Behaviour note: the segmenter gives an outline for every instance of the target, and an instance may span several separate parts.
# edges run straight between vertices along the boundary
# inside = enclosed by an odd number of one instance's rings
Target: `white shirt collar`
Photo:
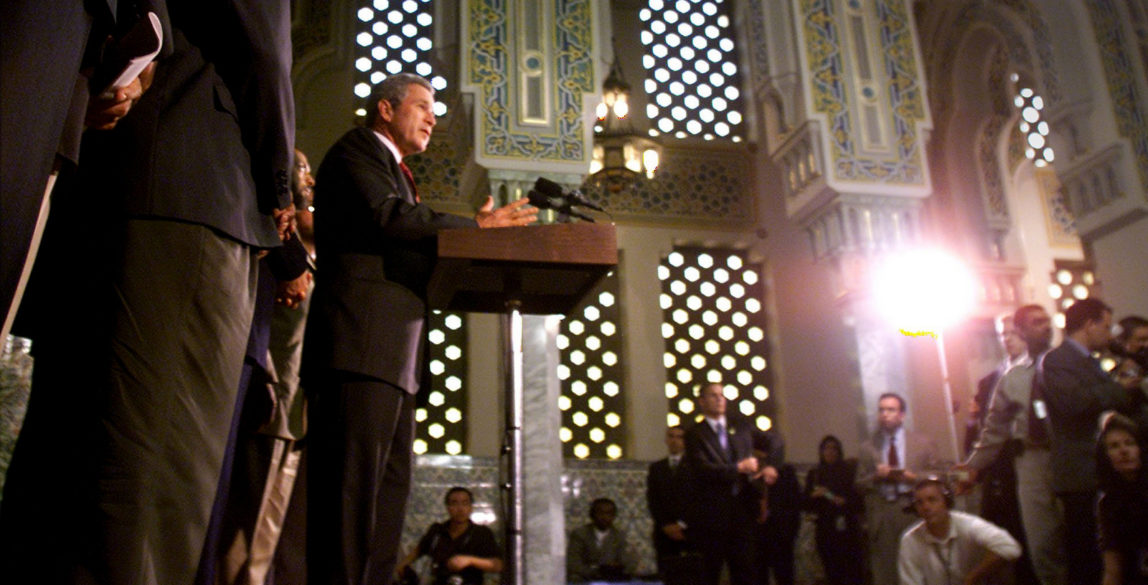
[[[725,415],[715,418],[705,417],[706,422],[710,425],[711,429],[713,429],[716,433],[716,425],[721,424],[728,432],[728,426]]]
[[[394,156],[397,162],[402,163],[403,157],[395,144],[383,134],[372,128],[372,131]]]

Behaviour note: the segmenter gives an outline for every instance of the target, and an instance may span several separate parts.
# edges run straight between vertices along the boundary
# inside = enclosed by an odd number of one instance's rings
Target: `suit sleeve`
[[[266,260],[271,271],[278,281],[291,281],[302,275],[309,267],[308,254],[298,235],[294,233],[291,238],[285,242],[283,246],[269,250]]]
[[[664,495],[661,489],[662,487],[658,481],[658,477],[660,462],[654,462],[648,467],[646,496],[648,509],[656,529],[660,529],[660,527],[667,523],[666,518],[666,506],[663,500]]]
[[[287,208],[292,202],[289,180],[293,156],[295,126],[294,99],[290,76],[292,62],[290,20],[290,3],[281,1],[255,0],[234,0],[229,3],[220,3],[230,7],[231,14],[221,14],[216,24],[220,29],[231,28],[234,34],[208,35],[221,41],[205,47],[205,51],[213,52],[220,74],[236,101],[244,145],[251,154],[252,175],[254,179],[259,209],[264,213]]]
[[[706,483],[719,482],[732,483],[737,481],[739,476],[736,463],[728,463],[717,457],[703,437],[700,428],[696,427],[686,434],[686,456],[695,478]]]
[[[1005,444],[1012,438],[1013,423],[1022,406],[1012,401],[1004,389],[1010,379],[1007,375],[1000,379],[995,390],[992,395],[984,421],[984,425],[968,459],[968,465],[980,471],[989,466],[996,460]]]
[[[1127,391],[1117,383],[1101,375],[1092,364],[1087,362],[1091,358],[1069,355],[1070,348],[1059,348],[1045,355],[1043,362],[1043,372],[1046,391],[1045,398],[1054,412],[1059,413],[1066,419],[1075,420],[1098,416],[1102,412],[1106,410],[1128,411],[1130,407]]]
[[[876,470],[878,463],[878,459],[875,451],[871,444],[871,440],[868,440],[861,445],[857,466],[857,470],[856,485],[859,491],[865,492],[873,489],[876,481]]]
[[[567,580],[572,582],[579,581],[585,581],[592,577],[592,572],[593,568],[586,561],[588,543],[583,528],[578,528],[571,532],[569,539],[567,550]]]
[[[450,214],[436,212],[427,205],[408,202],[400,194],[398,183],[400,177],[389,168],[383,158],[392,156],[368,131],[356,135],[353,142],[339,154],[338,165],[342,167],[338,173],[321,173],[316,186],[320,194],[335,194],[342,189],[354,194],[358,201],[343,212],[348,213],[368,213],[375,232],[371,239],[416,241],[434,237],[441,229],[477,227],[477,223],[472,219]],[[327,176],[337,176],[339,182],[346,181],[344,185],[323,184]],[[317,205],[322,207],[331,204],[322,197],[317,197]]]

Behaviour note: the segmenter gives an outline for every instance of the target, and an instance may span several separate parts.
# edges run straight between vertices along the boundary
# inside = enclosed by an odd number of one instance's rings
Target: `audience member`
[[[913,491],[913,509],[921,520],[905,532],[900,545],[898,566],[901,585],[962,584],[972,585],[987,582],[1001,571],[1007,563],[1020,557],[1020,544],[1005,530],[974,515],[952,510],[954,496],[944,480],[931,476],[918,481]]]
[[[537,212],[522,199],[496,210],[490,197],[473,219],[436,212],[420,200],[412,176],[402,159],[426,150],[435,124],[433,87],[427,80],[412,74],[393,74],[379,83],[365,125],[347,132],[328,152],[317,174],[315,225],[317,253],[322,262],[309,315],[304,350],[304,385],[308,394],[310,468],[308,490],[309,572],[314,583],[386,584],[393,574],[410,482],[415,402],[424,372],[427,286],[435,263],[437,231],[445,228],[524,226],[535,221]]]
[[[689,504],[691,481],[685,460],[685,430],[680,426],[666,428],[665,441],[669,456],[650,464],[648,471],[646,493],[648,507],[653,523],[653,541],[658,571],[663,581],[667,580],[670,571],[681,572],[684,564],[689,564],[686,512]]]
[[[717,585],[724,565],[728,565],[732,585],[754,585],[758,582],[754,533],[764,487],[777,482],[777,467],[783,459],[780,437],[764,435],[746,420],[726,416],[727,401],[721,383],[710,383],[700,387],[697,402],[704,419],[693,426],[686,432],[686,458],[693,479],[688,517],[690,536],[703,556],[704,585]],[[755,448],[771,455],[764,463],[754,454]]]
[[[1074,585],[1095,585],[1100,582],[1101,562],[1097,546],[1096,517],[1097,485],[1095,447],[1099,415],[1108,409],[1132,414],[1144,397],[1139,391],[1140,378],[1133,376],[1122,376],[1123,365],[1115,371],[1118,381],[1114,381],[1090,355],[1109,347],[1112,309],[1097,298],[1088,298],[1077,301],[1065,311],[1065,341],[1045,355],[1037,367],[1044,380],[1044,396],[1047,403],[1051,432],[1052,459],[1056,469],[1053,478],[1053,487],[1063,506],[1066,526],[1068,570],[1068,582]]]
[[[567,581],[575,583],[594,581],[626,581],[634,574],[637,566],[637,560],[630,549],[624,534],[613,525],[617,512],[616,504],[609,498],[598,498],[593,501],[590,508],[590,523],[575,529],[569,535],[567,546]]]
[[[291,219],[288,183],[294,115],[290,75],[290,21],[287,3],[215,3],[193,6],[155,3],[165,36],[153,84],[112,130],[84,134],[78,177],[65,193],[57,185],[44,244],[59,256],[38,258],[36,266],[52,306],[34,318],[39,326],[33,396],[19,452],[67,471],[69,484],[86,491],[81,504],[92,511],[53,522],[60,501],[52,475],[28,478],[22,497],[5,495],[5,517],[9,509],[23,518],[4,519],[4,531],[35,547],[27,522],[73,536],[80,548],[81,572],[103,583],[180,585],[192,582],[200,558],[233,417],[254,303],[258,250],[279,246]],[[34,556],[3,545],[4,567],[27,564],[37,577],[47,568]],[[37,445],[36,425],[62,436]],[[16,461],[8,485],[15,485]]]
[[[270,352],[276,371],[275,393],[277,398],[276,422],[267,429],[284,442],[281,466],[275,473],[276,483],[269,488],[272,493],[266,504],[270,512],[259,525],[269,524],[278,513],[283,516],[267,579],[267,585],[306,585],[306,475],[307,463],[305,405],[305,395],[301,387],[299,374],[306,320],[314,284],[311,280],[306,295],[296,311],[290,307],[291,287],[282,285],[273,316]],[[313,270],[315,261],[313,211],[313,179],[309,162],[303,152],[296,150],[292,187],[295,199],[297,234],[310,256]],[[263,534],[273,534],[271,527]]]
[[[1103,569],[1103,585],[1148,585],[1148,473],[1143,464],[1141,444],[1142,432],[1131,419],[1114,413],[1105,420],[1097,445],[1098,479],[1102,493],[1099,503],[1099,530]]]
[[[802,494],[796,471],[792,465],[783,463],[778,466],[778,476],[776,482],[766,488],[763,494],[756,532],[757,540],[757,571],[760,582],[769,584],[771,575],[775,585],[794,585],[796,576],[795,566],[796,544],[802,521]]]
[[[860,525],[860,515],[863,510],[863,501],[855,486],[857,466],[857,460],[843,459],[842,443],[834,435],[828,435],[821,440],[819,448],[819,465],[807,473],[803,507],[815,514],[815,537],[816,549],[824,567],[827,580],[830,585],[850,585],[863,583],[863,564]]]
[[[1119,333],[1116,337],[1113,349],[1117,356],[1133,360],[1141,372],[1148,372],[1148,319],[1137,315],[1132,315],[1122,318],[1119,322]]]
[[[471,519],[473,508],[473,494],[469,489],[462,487],[452,487],[447,492],[444,501],[449,518],[444,522],[432,524],[417,545],[397,567],[396,573],[402,576],[416,559],[422,556],[429,556],[431,560],[431,573],[433,580],[429,585],[482,585],[486,572],[495,573],[501,571],[503,566],[501,554],[492,531],[486,526],[475,524]]]
[[[1009,441],[996,455],[995,459],[976,475],[980,486],[980,517],[1005,529],[1022,544],[1022,557],[1013,565],[1016,585],[1036,585],[1038,581],[1028,555],[1023,552],[1027,549],[1017,495],[1017,480],[1014,463],[1017,454],[1016,443]],[[1014,366],[1026,360],[1028,355],[1025,342],[1018,333],[1013,312],[996,317],[995,323],[1000,345],[1004,352],[1004,359],[995,369],[978,382],[976,394],[970,404],[970,413],[966,423],[965,450],[966,456],[970,454],[984,427],[993,395],[1005,373]]]
[[[298,468],[300,451],[293,448],[295,437],[301,435],[302,402],[297,379],[299,353],[311,282],[311,256],[297,232],[282,247],[271,250],[261,261],[255,312],[245,360],[240,396],[241,410],[232,432],[238,432],[233,455],[225,460],[213,521],[199,581],[206,585],[218,583],[261,584],[266,580]],[[295,149],[295,171],[292,175],[292,189],[297,218],[310,204],[307,192],[313,183],[305,155]]]
[[[965,465],[974,479],[982,470],[994,468],[1002,453],[1012,452],[1011,463],[1015,469],[1016,483],[1016,500],[1019,506],[1025,539],[1028,554],[1017,563],[1018,581],[1023,582],[1023,570],[1018,567],[1028,562],[1039,581],[1044,585],[1065,585],[1067,576],[1064,543],[1064,520],[1062,511],[1053,491],[1053,460],[1049,447],[1047,419],[1033,416],[1035,412],[1044,412],[1042,392],[1034,392],[1036,361],[1049,349],[1052,338],[1052,320],[1040,305],[1026,305],[1017,309],[1013,319],[1017,330],[1026,345],[1027,354],[1003,376],[992,398],[981,435]]]
[[[936,447],[932,439],[926,435],[905,429],[903,425],[907,407],[904,397],[893,393],[884,393],[878,399],[878,427],[871,440],[862,444],[858,467],[858,487],[865,496],[866,521],[869,543],[870,566],[873,584],[888,584],[897,582],[897,553],[902,534],[913,522],[913,518],[903,511],[912,498],[912,489],[921,472],[936,469],[937,463]]]

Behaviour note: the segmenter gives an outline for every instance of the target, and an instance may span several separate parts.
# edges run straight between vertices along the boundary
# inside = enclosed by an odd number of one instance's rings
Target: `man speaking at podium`
[[[421,203],[411,174],[402,159],[426,150],[435,124],[433,87],[423,77],[398,73],[382,80],[374,94],[366,125],[349,131],[331,148],[319,168],[315,196],[315,238],[319,266],[304,348],[304,386],[309,396],[310,461],[308,501],[309,582],[316,585],[351,584],[389,584],[394,568],[410,483],[415,401],[423,376],[427,287],[436,259],[436,232],[448,228],[524,226],[535,221],[537,212],[522,199],[496,210],[490,197],[472,219],[440,213]]]

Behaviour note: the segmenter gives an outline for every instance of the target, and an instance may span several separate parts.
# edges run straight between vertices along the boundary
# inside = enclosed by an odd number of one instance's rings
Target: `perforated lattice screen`
[[[561,359],[558,375],[562,385],[559,405],[562,415],[560,434],[565,456],[582,459],[593,458],[620,459],[624,454],[621,426],[625,413],[622,393],[621,336],[619,332],[618,281],[615,273],[603,280],[597,289],[588,295],[583,308],[572,313],[563,320],[557,341]]]
[[[662,134],[682,138],[689,136],[739,141],[742,136],[741,79],[729,12],[731,3],[723,0],[648,0],[647,6],[638,13],[645,26],[639,38],[647,51],[642,60],[646,72],[645,89],[649,96],[647,115],[653,124],[650,134]]]
[[[693,397],[695,388],[705,383],[722,382],[730,408],[754,421],[758,429],[767,430],[772,426],[773,407],[770,398],[771,375],[768,366],[765,313],[763,309],[764,287],[760,279],[762,265],[749,262],[742,251],[680,248],[668,255],[657,268],[662,285],[660,303],[663,313],[662,335],[665,341],[664,365],[667,372],[665,392],[669,404],[668,427],[694,420],[699,416]]]
[[[374,0],[361,6],[356,13],[355,59],[356,81],[353,90],[358,99],[357,115],[366,116],[367,100],[374,86],[389,75],[400,73],[414,73],[427,78],[439,93],[447,87],[446,78],[435,74],[431,64],[434,19],[431,0]],[[437,116],[446,114],[446,105],[437,100],[434,107]]]
[[[465,414],[467,406],[467,357],[465,351],[467,344],[467,331],[462,313],[433,311],[428,320],[428,366],[431,374],[430,387],[421,390],[427,393],[426,405],[416,410],[417,429],[414,450],[415,454],[434,453],[459,454],[466,453],[467,424]]]

